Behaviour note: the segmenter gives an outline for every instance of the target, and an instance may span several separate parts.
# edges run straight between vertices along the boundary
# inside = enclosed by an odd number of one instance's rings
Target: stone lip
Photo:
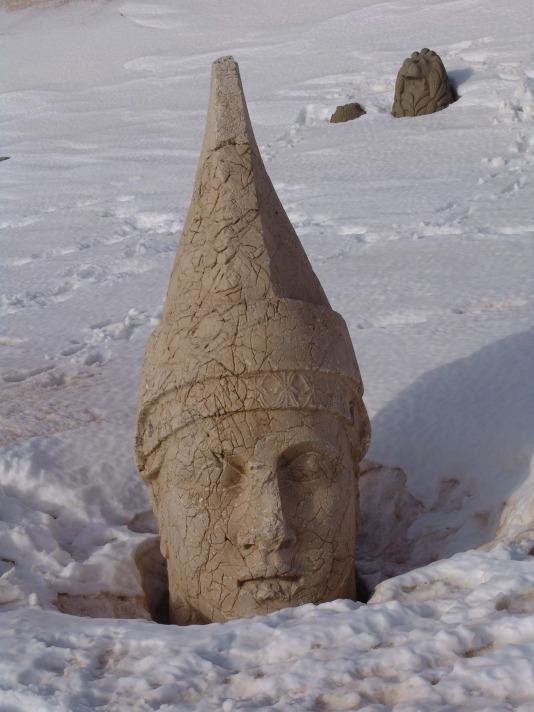
[[[337,106],[335,111],[330,118],[330,123],[336,123],[345,122],[359,118],[367,112],[365,110],[359,103],[355,102]]]
[[[437,53],[427,48],[423,48],[420,52],[413,52],[403,63],[397,75],[392,115],[397,118],[430,114],[442,110],[458,99],[449,79],[444,64]]]

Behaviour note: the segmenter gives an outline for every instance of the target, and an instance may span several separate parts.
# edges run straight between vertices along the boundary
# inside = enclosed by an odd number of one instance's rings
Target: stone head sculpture
[[[433,113],[445,108],[451,103],[455,101],[455,93],[451,86],[443,62],[437,53],[424,47],[420,52],[413,52],[409,58],[405,59],[397,76],[392,114],[396,117],[415,116]]]
[[[272,611],[287,606],[355,595],[354,550],[357,519],[357,466],[368,446],[369,428],[358,367],[345,322],[331,307],[266,173],[250,124],[237,65],[230,56],[213,63],[210,101],[205,135],[191,205],[176,256],[161,321],[148,342],[143,369],[135,451],[139,470],[150,486],[154,510],[160,522],[162,552],[168,563],[171,621],[178,623],[220,621]]]

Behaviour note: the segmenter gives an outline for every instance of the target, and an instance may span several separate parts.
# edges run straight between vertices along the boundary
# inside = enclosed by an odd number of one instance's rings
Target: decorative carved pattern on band
[[[350,378],[334,373],[316,372],[282,371],[278,372],[265,372],[207,380],[177,389],[168,390],[146,405],[138,418],[145,423],[140,430],[144,431],[143,451],[146,457],[173,433],[200,419],[215,417],[254,410],[275,410],[288,409],[329,411],[344,419],[349,424],[353,424],[359,416],[358,404],[361,399],[359,384]]]

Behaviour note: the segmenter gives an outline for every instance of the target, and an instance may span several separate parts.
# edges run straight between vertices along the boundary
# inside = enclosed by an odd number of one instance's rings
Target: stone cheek
[[[343,423],[334,415],[326,413],[307,414],[297,411],[257,411],[207,420],[185,429],[168,440],[159,477],[153,484],[155,505],[161,528],[162,550],[168,562],[172,620],[176,623],[218,621],[268,612],[290,605],[354,595],[354,544],[356,533],[356,483],[350,442]]]

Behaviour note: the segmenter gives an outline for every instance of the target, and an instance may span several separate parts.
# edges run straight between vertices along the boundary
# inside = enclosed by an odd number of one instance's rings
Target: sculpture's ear
[[[362,402],[362,406],[359,410],[360,455],[359,460],[361,461],[366,455],[370,445],[371,435],[371,427],[369,418],[366,410]]]
[[[364,457],[369,447],[371,434],[370,421],[364,404],[360,396],[350,403],[350,413],[352,422],[351,433],[351,438],[354,461],[356,466],[355,471],[356,477],[358,474],[358,464]]]
[[[142,478],[149,484],[156,480],[159,474],[163,461],[164,453],[162,448],[159,447],[144,458],[143,464],[143,468],[140,472]]]
[[[169,559],[168,558],[169,549],[168,544],[167,538],[164,532],[160,531],[160,551],[165,560]]]
[[[152,508],[159,524],[159,548],[163,557],[167,560],[169,551],[168,540],[166,534],[166,527],[161,528],[160,505],[159,507],[160,499],[158,488],[158,481],[153,481],[151,488],[151,498]]]
[[[161,483],[160,480],[155,477],[147,480],[148,487],[150,494],[151,506],[154,513],[159,524],[160,546],[160,550],[165,559],[167,559],[169,549],[165,531],[166,533],[166,528],[161,528],[161,513],[160,509],[161,497],[160,487]]]

